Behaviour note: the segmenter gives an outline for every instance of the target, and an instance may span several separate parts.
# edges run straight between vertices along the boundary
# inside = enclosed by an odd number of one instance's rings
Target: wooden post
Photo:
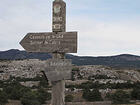
[[[65,89],[65,81],[63,80],[59,81],[58,81],[54,83],[53,82],[52,93],[52,105],[65,105],[65,93],[64,95]]]
[[[55,0],[53,3],[53,18],[52,27],[52,31],[57,33],[58,32],[65,32],[66,24],[66,3],[62,0]],[[59,80],[61,81],[52,82],[52,98],[51,105],[65,105],[65,80]],[[56,53],[58,52],[52,54],[53,59],[64,59],[65,57],[65,53]]]
[[[61,81],[52,82],[52,98],[51,105],[65,105],[65,80],[59,80]],[[57,58],[61,59],[64,59],[65,58],[65,54],[64,53],[62,54],[58,53],[53,53],[52,55],[54,60],[55,59],[59,59]]]

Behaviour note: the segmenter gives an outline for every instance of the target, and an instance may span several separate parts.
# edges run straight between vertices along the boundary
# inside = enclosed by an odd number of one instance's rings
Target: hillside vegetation
[[[68,59],[72,59],[73,64],[78,65],[101,65],[108,66],[119,69],[140,69],[140,56],[131,55],[127,54],[125,54],[114,56],[97,57],[78,56],[74,56],[74,55],[67,54],[66,57]],[[11,50],[5,51],[1,51],[0,54],[0,60],[10,60],[27,59],[36,59],[45,60],[51,58],[51,55],[47,53],[26,53],[28,52],[13,49]]]

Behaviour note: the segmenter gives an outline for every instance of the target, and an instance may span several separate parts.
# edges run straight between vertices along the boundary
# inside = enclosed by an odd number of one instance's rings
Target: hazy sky
[[[64,0],[67,4],[67,31],[78,31],[78,55],[87,55],[98,56],[109,55],[126,54],[131,54],[140,55],[140,0]],[[52,0],[0,0],[0,51],[11,49],[19,49],[24,50],[19,44],[20,40],[29,32],[51,32],[52,10]]]

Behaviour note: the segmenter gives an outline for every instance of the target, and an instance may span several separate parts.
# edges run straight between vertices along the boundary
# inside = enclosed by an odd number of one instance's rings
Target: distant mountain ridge
[[[100,65],[109,66],[117,68],[139,68],[140,70],[140,56],[133,55],[127,54],[118,55],[114,56],[105,56],[99,57],[77,56],[72,55],[68,54],[66,56],[67,59],[72,59],[73,64],[78,65]],[[51,58],[51,55],[47,53],[28,53],[25,51],[21,51],[17,49],[10,49],[12,50],[4,51],[0,51],[0,60],[10,60],[27,59],[36,59],[45,60]]]

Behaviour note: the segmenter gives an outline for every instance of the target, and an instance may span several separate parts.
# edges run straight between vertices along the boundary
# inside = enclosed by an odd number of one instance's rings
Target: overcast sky
[[[102,56],[112,55],[125,54],[131,54],[140,55],[140,0],[64,0],[67,4],[67,31],[78,31],[78,55]],[[52,10],[52,0],[0,0],[0,51],[12,49],[17,49],[24,50],[19,44],[20,40],[29,32],[51,32]]]

